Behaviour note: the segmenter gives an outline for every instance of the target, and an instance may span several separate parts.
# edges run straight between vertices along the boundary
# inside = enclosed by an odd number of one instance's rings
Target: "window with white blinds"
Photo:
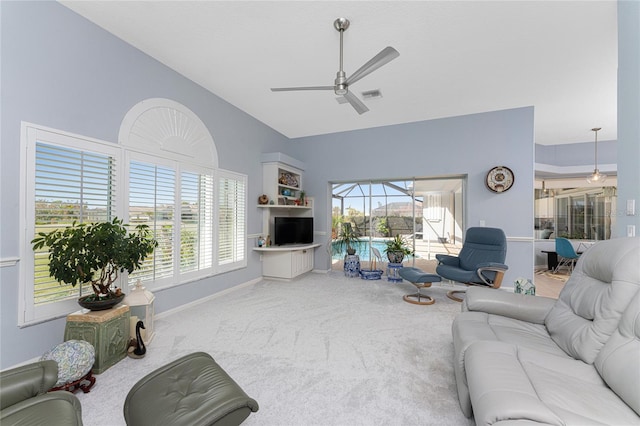
[[[130,285],[138,279],[142,281],[156,281],[174,276],[175,209],[176,205],[176,172],[173,168],[148,162],[132,160],[129,164],[129,174],[128,178],[129,188],[129,221],[130,225],[147,224],[152,231],[154,238],[158,241],[158,245],[153,253],[144,260],[141,268],[128,276]]]
[[[22,250],[19,325],[26,325],[65,315],[78,309],[77,297],[93,290],[88,286],[82,287],[56,283],[49,275],[47,250],[33,252],[30,242],[39,232],[47,232],[74,223],[110,221],[119,216],[132,227],[142,223],[148,225],[159,244],[154,253],[145,259],[141,268],[128,276],[129,285],[139,279],[152,290],[247,266],[246,243],[247,176],[231,172],[206,168],[185,162],[184,157],[164,158],[133,151],[119,145],[23,123],[21,147],[26,173],[21,203],[23,211],[25,238]]]
[[[211,269],[213,265],[214,229],[214,180],[212,175],[183,172],[181,176],[180,238],[180,272],[185,273],[194,271]]]
[[[42,232],[47,233],[56,229],[65,228],[75,222],[82,223],[109,221],[113,218],[114,196],[113,189],[115,165],[115,159],[107,155],[67,148],[36,142],[35,207],[35,234]],[[35,252],[34,285],[34,304],[39,305],[82,295],[92,291],[90,284],[74,287],[60,284],[49,276],[49,266],[48,251],[41,249]]]
[[[213,273],[214,253],[214,181],[213,172],[201,173],[193,171],[180,171],[185,165],[160,159],[156,162],[149,156],[145,156],[146,161],[130,160],[128,177],[129,189],[129,223],[134,224],[145,224],[149,226],[158,242],[158,246],[152,255],[145,259],[142,268],[129,275],[129,284],[134,284],[139,278],[142,282],[153,283],[152,287],[164,287]]]
[[[23,155],[27,157],[27,177],[25,188],[23,209],[30,225],[26,230],[22,268],[23,284],[20,289],[20,323],[58,316],[78,309],[77,298],[92,291],[90,284],[73,286],[58,282],[49,276],[47,248],[33,252],[30,242],[38,233],[46,233],[78,223],[109,221],[116,215],[116,192],[119,149],[104,146],[91,140],[67,136],[57,132],[23,126]]]
[[[230,270],[246,266],[247,262],[246,255],[246,216],[247,180],[246,176],[224,171],[220,171],[218,185],[218,263],[221,270]]]

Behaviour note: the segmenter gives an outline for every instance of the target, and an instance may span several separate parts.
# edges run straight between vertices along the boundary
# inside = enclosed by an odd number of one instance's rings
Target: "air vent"
[[[366,99],[371,99],[380,98],[383,96],[382,95],[379,89],[377,89],[373,90],[365,91],[361,93],[363,98]]]

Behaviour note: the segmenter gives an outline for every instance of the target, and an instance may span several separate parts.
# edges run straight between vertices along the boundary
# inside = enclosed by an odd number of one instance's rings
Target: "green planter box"
[[[95,349],[95,362],[93,368],[94,374],[100,374],[121,360],[126,356],[129,341],[130,323],[130,310],[128,305],[120,305],[111,309],[102,311],[80,311],[67,315],[64,340],[83,340],[92,344]]]

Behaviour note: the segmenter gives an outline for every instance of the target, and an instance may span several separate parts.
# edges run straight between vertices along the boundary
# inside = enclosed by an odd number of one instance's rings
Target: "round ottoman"
[[[57,362],[58,366],[58,380],[55,385],[51,390],[65,390],[74,392],[79,389],[86,393],[89,392],[96,380],[92,375],[91,370],[95,361],[95,349],[90,343],[80,340],[70,340],[57,345],[42,355],[41,360],[53,360]]]

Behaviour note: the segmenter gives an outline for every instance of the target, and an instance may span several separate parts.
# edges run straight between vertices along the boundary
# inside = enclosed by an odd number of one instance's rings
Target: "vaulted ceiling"
[[[544,145],[593,141],[592,127],[602,127],[599,140],[616,140],[617,58],[617,2],[613,1],[240,1],[60,1],[64,5],[290,138],[381,126],[533,105],[535,109],[535,141]],[[360,115],[347,104],[339,104],[333,91],[271,92],[270,87],[332,85],[339,67],[339,34],[332,26],[337,17],[348,17],[352,24],[344,34],[344,66],[347,76],[388,45],[396,48],[401,56],[351,86],[349,90],[362,99],[371,111]],[[363,100],[362,92],[379,88],[383,97]]]

